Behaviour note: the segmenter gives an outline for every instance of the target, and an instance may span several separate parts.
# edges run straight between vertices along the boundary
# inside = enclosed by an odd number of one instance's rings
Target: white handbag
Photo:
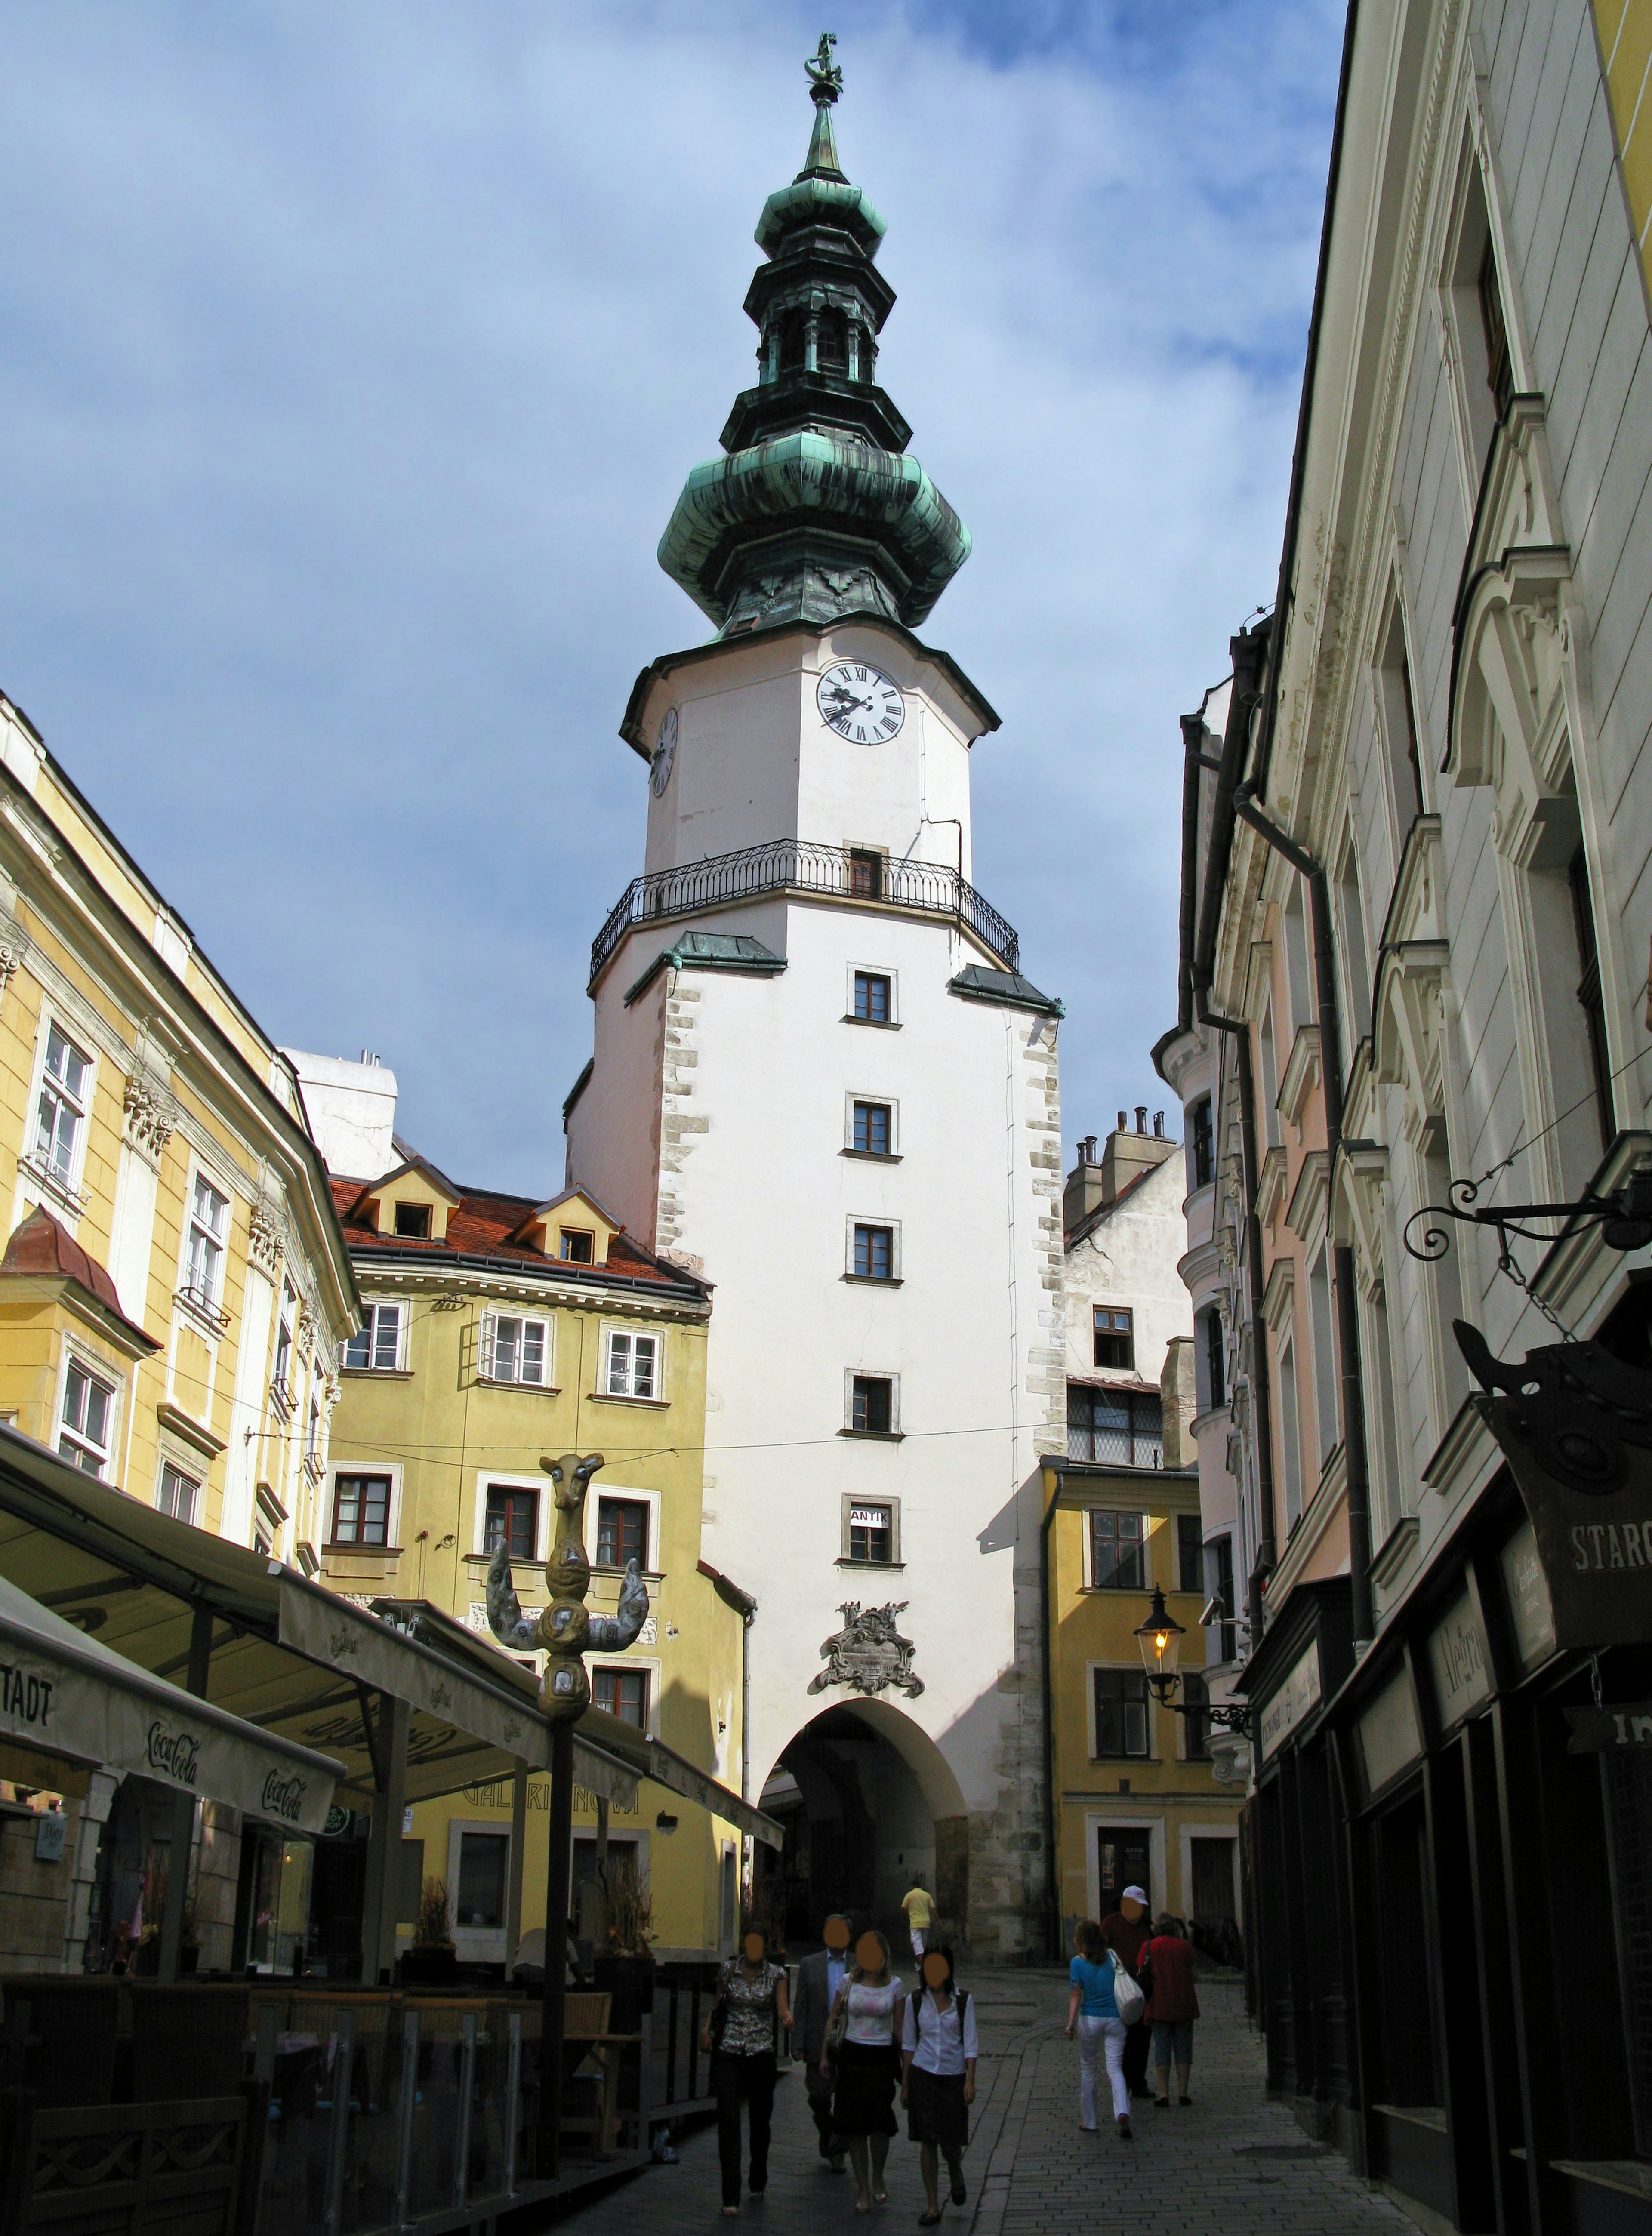
[[[1116,1951],[1109,1950],[1113,1973],[1114,1998],[1118,2017],[1128,2027],[1141,2020],[1145,2008],[1145,1995],[1141,1986],[1125,1968]]]

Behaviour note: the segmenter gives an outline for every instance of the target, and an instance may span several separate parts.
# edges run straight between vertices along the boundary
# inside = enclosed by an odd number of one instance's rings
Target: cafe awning
[[[211,1622],[207,1700],[269,1736],[338,1759],[337,1801],[371,1812],[378,1786],[378,1720],[385,1696],[409,1704],[404,1800],[428,1799],[550,1762],[550,1726],[539,1709],[533,1671],[442,1617],[438,1626],[386,1621],[286,1568],[92,1480],[41,1446],[0,1424],[0,1575],[82,1633],[152,1675],[174,1680],[188,1670],[196,1620]],[[649,1777],[772,1846],[781,1845],[780,1827],[670,1749],[593,1708],[576,1733],[576,1775],[590,1791],[630,1803],[638,1777]]]
[[[326,1822],[340,1765],[327,1757],[267,1733],[127,1661],[0,1576],[0,1774],[58,1792],[85,1792],[89,1772],[100,1766],[140,1774],[193,1798],[216,1800],[292,1829],[317,1832]]]

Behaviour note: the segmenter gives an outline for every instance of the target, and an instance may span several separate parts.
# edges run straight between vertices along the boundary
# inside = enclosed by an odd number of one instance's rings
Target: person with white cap
[[[1153,1930],[1147,1891],[1137,1884],[1123,1889],[1118,1909],[1102,1919],[1100,1930],[1106,1945],[1116,1954],[1133,1979],[1137,1979]],[[1149,2096],[1147,2069],[1150,2047],[1150,2029],[1142,2018],[1129,2027],[1124,2046],[1122,2068],[1126,2084],[1132,2096]]]

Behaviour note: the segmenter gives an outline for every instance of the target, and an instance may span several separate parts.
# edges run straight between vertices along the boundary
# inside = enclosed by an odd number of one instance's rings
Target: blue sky
[[[706,631],[653,556],[678,489],[751,376],[755,335],[741,312],[761,201],[799,167],[811,117],[801,66],[822,19],[786,0],[556,4],[556,0],[243,0],[235,7],[55,3],[10,11],[0,134],[0,680],[278,1040],[338,1055],[373,1047],[399,1075],[402,1129],[459,1178],[531,1192],[561,1180],[560,1101],[589,1052],[589,941],[642,859],[645,771],[615,733],[635,672]],[[1062,1046],[1066,1147],[1128,1105],[1165,1102],[1148,1050],[1174,1015],[1181,714],[1225,672],[1227,639],[1274,582],[1340,49],[1339,0],[855,0],[830,11],[846,81],[839,145],[890,223],[880,264],[898,293],[879,365],[923,462],[974,532],[975,553],[927,624],[1005,718],[974,758],[977,883],[1020,931],[1024,970],[1069,1005]]]

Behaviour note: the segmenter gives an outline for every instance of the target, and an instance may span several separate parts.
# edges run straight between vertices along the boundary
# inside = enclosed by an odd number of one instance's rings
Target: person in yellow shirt
[[[921,1959],[925,1946],[925,1936],[933,1922],[934,1910],[931,1898],[923,1885],[921,1874],[915,1874],[909,1890],[902,1901],[902,1907],[906,1917],[912,1953],[915,1959]]]

